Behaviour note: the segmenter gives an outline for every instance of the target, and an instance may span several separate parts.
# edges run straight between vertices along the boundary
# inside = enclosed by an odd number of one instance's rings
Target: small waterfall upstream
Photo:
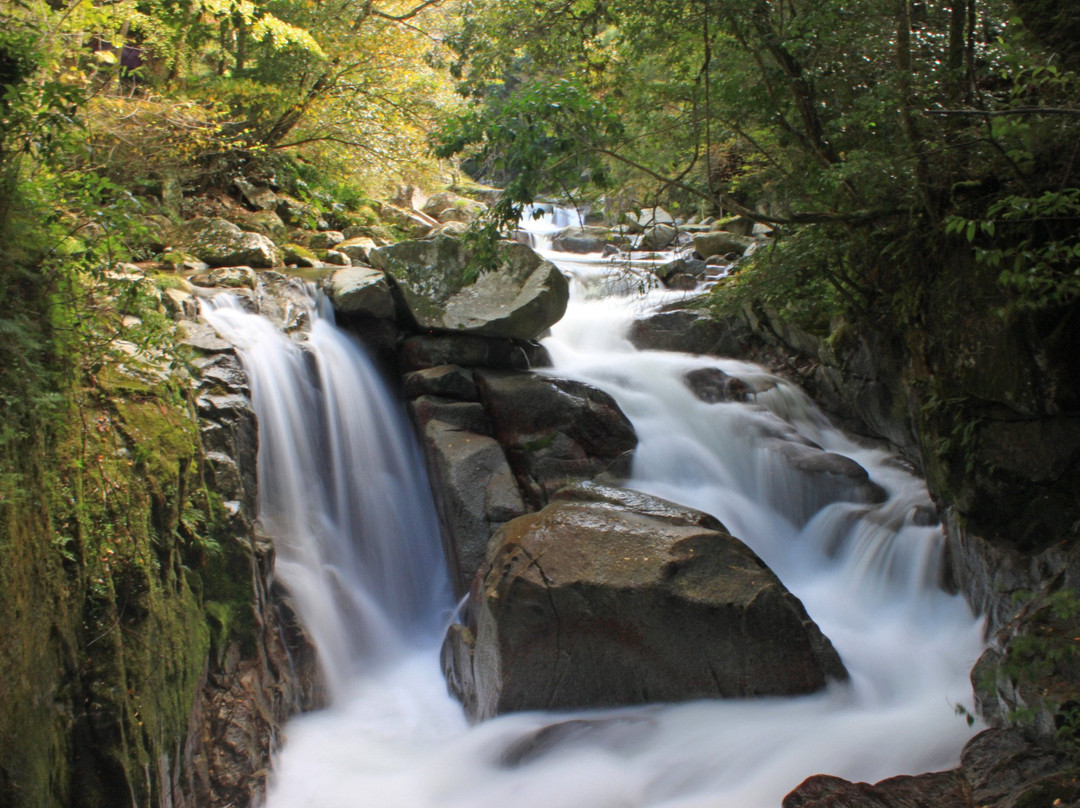
[[[939,590],[942,528],[927,524],[931,506],[924,486],[883,451],[861,447],[836,430],[800,391],[756,366],[738,361],[636,350],[623,338],[632,314],[666,300],[666,293],[631,294],[632,284],[610,284],[614,264],[602,258],[548,254],[573,278],[571,308],[546,342],[556,366],[546,372],[590,382],[612,394],[635,425],[640,441],[628,486],[713,513],[772,567],[838,648],[852,680],[807,697],[693,702],[572,714],[576,717],[625,716],[526,761],[507,764],[506,752],[537,731],[570,715],[540,712],[509,715],[469,727],[445,688],[438,662],[439,635],[451,607],[423,465],[398,412],[358,347],[316,312],[305,350],[279,335],[268,323],[233,306],[217,306],[207,318],[241,349],[260,421],[260,519],[279,545],[278,575],[292,590],[332,677],[331,708],[292,720],[268,797],[269,808],[692,808],[777,808],[786,792],[816,772],[869,781],[950,767],[973,730],[954,708],[972,706],[968,672],[982,648],[981,626],[962,599]],[[819,508],[817,494],[770,450],[778,435],[811,442],[859,462],[888,496],[879,506],[837,502]],[[748,403],[707,403],[695,397],[683,380],[688,370],[719,368],[756,391]],[[524,223],[540,250],[554,225],[550,218]]]

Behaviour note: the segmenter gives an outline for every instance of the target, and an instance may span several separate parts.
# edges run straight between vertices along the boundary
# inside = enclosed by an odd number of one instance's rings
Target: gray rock
[[[747,401],[751,392],[748,385],[737,378],[731,376],[716,368],[701,368],[685,374],[684,379],[691,390],[699,399],[708,403],[714,403],[730,401]]]
[[[324,255],[324,261],[328,264],[338,266],[351,266],[352,264],[351,258],[347,255],[337,250],[327,250]]]
[[[439,420],[427,421],[421,433],[429,463],[440,521],[448,541],[452,576],[459,591],[466,591],[469,583],[483,562],[487,545],[493,532],[504,523],[525,513],[526,509],[501,446],[490,436],[463,430]]]
[[[850,502],[864,504],[879,504],[887,498],[887,493],[869,478],[867,471],[854,460],[838,454],[827,452],[805,440],[793,440],[785,436],[767,439],[764,443],[765,449],[782,462],[767,479],[765,494],[776,508],[785,514],[797,525],[804,524],[823,507],[834,502]],[[789,475],[811,478],[814,482],[810,485],[793,485]],[[798,498],[793,497],[793,491],[801,492]]]
[[[320,212],[316,207],[287,196],[280,195],[275,211],[288,226],[312,230],[321,229],[326,229],[327,223]]]
[[[364,267],[352,267],[335,271],[325,283],[334,309],[343,314],[358,314],[375,318],[393,318],[395,314],[395,304],[385,274],[380,271]]]
[[[751,333],[744,326],[740,331],[735,323],[729,322],[722,323],[712,319],[704,311],[676,310],[667,312],[662,312],[634,321],[628,335],[629,340],[638,348],[726,356],[739,355],[739,346]]]
[[[735,216],[718,221],[713,229],[723,231],[743,236],[752,236],[754,231],[755,223],[753,220],[742,216]]]
[[[423,213],[443,223],[452,222],[472,223],[487,211],[487,207],[484,203],[463,197],[449,191],[434,194],[421,208]]]
[[[556,491],[571,483],[590,479],[608,470],[614,462],[637,446],[637,438],[632,426],[610,395],[585,383],[533,374],[483,370],[476,373],[480,395],[494,426],[495,435],[506,450],[509,461],[533,506],[542,508]]]
[[[308,244],[309,248],[313,250],[325,250],[332,249],[345,240],[343,233],[336,231],[327,230],[313,234],[310,238]]]
[[[285,245],[282,249],[284,262],[288,265],[311,268],[319,266],[320,263],[316,255],[307,248],[300,245],[290,243]]]
[[[439,221],[416,210],[408,210],[384,203],[380,209],[380,216],[386,222],[400,229],[413,238],[423,237],[439,224]]]
[[[479,393],[472,372],[456,365],[444,365],[408,373],[403,379],[403,391],[406,398],[414,398],[424,395],[435,395],[462,401],[479,401]]]
[[[619,240],[624,244],[628,243],[627,239],[606,228],[593,226],[570,226],[559,231],[552,237],[552,249],[560,251],[578,254],[602,253],[607,245]]]
[[[230,343],[218,335],[216,331],[208,324],[200,321],[184,320],[179,323],[181,334],[179,342],[207,353],[231,352],[233,348]]]
[[[554,265],[542,259],[527,245],[508,241],[500,242],[496,249],[497,267],[482,272],[477,260],[457,238],[437,236],[431,239],[407,241],[374,250],[370,253],[371,263],[394,277],[407,305],[421,328],[459,331],[467,334],[528,340],[534,339],[562,317],[568,301],[569,287],[565,277]]]
[[[541,511],[514,519],[494,536],[473,594],[472,624],[452,629],[444,645],[443,662],[449,682],[474,721],[517,710],[589,708],[702,698],[803,694],[822,689],[828,679],[848,676],[838,655],[796,599],[752,551],[721,528],[713,517],[635,493],[635,510],[620,495],[584,486],[568,489]]]
[[[267,211],[243,212],[235,216],[236,222],[242,229],[262,234],[277,242],[286,238],[288,228],[279,216],[272,209]]]
[[[713,232],[693,234],[694,250],[703,258],[708,258],[719,255],[732,255],[739,256],[743,255],[754,241],[752,238],[724,231],[711,231]]]
[[[212,267],[230,267],[244,265],[251,267],[272,267],[281,264],[281,254],[272,240],[261,234],[243,231],[235,225],[223,219],[200,219],[192,219],[180,228],[179,239],[188,251]]]
[[[260,211],[272,211],[277,205],[279,200],[277,195],[269,188],[255,185],[242,178],[237,178],[234,183],[245,201],[254,209]]]
[[[371,250],[375,249],[377,245],[374,240],[369,237],[363,236],[344,240],[338,243],[335,247],[336,250],[348,256],[352,260],[354,264],[360,263],[366,265],[370,263],[369,256]]]
[[[516,340],[510,340],[464,335],[418,336],[407,338],[402,347],[403,366],[410,370],[416,370],[450,364],[471,367],[523,370],[550,366],[551,362],[546,350],[539,343]]]
[[[217,287],[254,289],[257,284],[257,275],[251,267],[245,266],[230,266],[216,269],[210,272],[206,279],[207,285]]]
[[[675,226],[667,224],[656,224],[645,228],[637,249],[661,251],[668,249],[675,241],[679,233]]]

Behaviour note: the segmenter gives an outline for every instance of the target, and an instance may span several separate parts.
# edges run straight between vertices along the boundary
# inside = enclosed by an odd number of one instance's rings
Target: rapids
[[[941,529],[915,517],[931,506],[925,487],[882,450],[863,447],[838,432],[799,390],[748,362],[636,350],[623,337],[631,318],[668,298],[662,293],[637,294],[634,283],[611,283],[618,268],[606,259],[546,253],[573,279],[570,309],[545,342],[556,366],[545,372],[587,381],[611,393],[635,425],[640,441],[628,486],[712,513],[759,554],[799,598],[842,656],[852,680],[808,697],[696,702],[570,714],[530,713],[505,716],[470,727],[447,692],[438,665],[439,636],[452,611],[423,464],[396,403],[389,400],[360,349],[313,309],[311,334],[303,351],[255,315],[221,305],[206,315],[241,351],[260,421],[260,519],[279,544],[278,576],[295,592],[302,618],[316,638],[333,699],[328,709],[290,721],[267,801],[270,808],[597,808],[776,808],[788,791],[815,772],[868,781],[950,767],[975,729],[955,709],[972,707],[968,672],[982,648],[982,626],[962,599],[938,589],[943,540]],[[855,458],[890,495],[881,506],[827,505],[806,519],[797,505],[815,498],[761,443],[760,437],[784,423],[825,449]],[[749,404],[701,402],[681,380],[688,370],[716,367],[760,390]],[[511,764],[512,751],[538,730],[569,717],[624,717],[573,735],[544,753]],[[550,217],[525,222],[540,250],[554,226]]]

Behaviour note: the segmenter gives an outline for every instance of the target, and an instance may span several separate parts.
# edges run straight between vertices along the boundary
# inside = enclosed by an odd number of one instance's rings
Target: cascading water
[[[249,383],[259,426],[258,481],[258,518],[264,530],[274,538],[277,555],[275,573],[289,590],[320,654],[320,666],[332,701],[342,694],[358,668],[380,665],[397,658],[416,637],[431,639],[440,626],[439,615],[449,602],[449,586],[441,556],[438,525],[420,455],[399,406],[391,398],[360,345],[333,326],[332,311],[317,311],[313,289],[307,289],[310,329],[303,346],[286,337],[268,319],[245,310],[239,297],[219,296],[204,306],[204,317],[238,349]]]
[[[437,661],[437,640],[383,666],[352,666],[331,709],[292,721],[268,801],[271,808],[384,806],[394,808],[611,808],[629,806],[777,808],[784,794],[808,776],[821,772],[864,781],[949,767],[973,730],[953,712],[956,705],[971,706],[967,673],[981,649],[981,627],[962,600],[937,588],[942,542],[940,526],[925,526],[930,501],[922,484],[878,450],[863,448],[839,434],[798,390],[749,363],[633,349],[623,337],[633,308],[654,305],[658,296],[598,295],[613,266],[599,257],[553,256],[573,279],[572,307],[546,343],[556,363],[551,373],[585,380],[610,392],[633,422],[640,439],[629,486],[713,513],[758,552],[798,597],[843,657],[852,679],[811,697],[695,702],[573,714],[580,717],[620,717],[571,736],[545,753],[517,760],[511,752],[539,729],[567,719],[568,714],[536,713],[508,715],[470,728],[446,692]],[[250,354],[273,350],[296,356],[279,338],[258,334],[247,320],[239,336],[263,429],[279,429],[281,441],[294,440],[300,447],[280,450],[281,462],[259,455],[262,499],[302,511],[263,519],[269,531],[290,548],[333,517],[316,515],[311,466],[278,472],[270,463],[299,464],[310,443],[323,446],[364,436],[314,441],[306,421],[264,416],[263,395],[283,398],[288,373],[311,379],[306,361],[274,359],[263,378]],[[889,495],[880,506],[837,502],[819,508],[819,493],[775,452],[777,438],[807,441],[856,460]],[[684,382],[686,372],[717,367],[757,391],[748,403],[707,403],[695,397]],[[409,587],[425,601],[396,622],[394,629],[422,639],[444,602],[428,593],[419,570],[383,591],[392,595]],[[338,465],[372,469],[382,463],[423,480],[422,467],[409,450],[388,461],[368,454]],[[328,574],[327,565],[357,562],[358,550],[314,561],[316,573],[290,573],[288,583]],[[327,640],[335,649],[356,647],[346,636],[355,618],[342,616]],[[340,416],[379,394],[365,390],[347,394]],[[367,541],[399,527],[351,528]],[[353,370],[337,363],[319,368],[318,378]],[[298,545],[286,555],[299,565],[309,552]],[[289,477],[268,487],[263,475],[280,473]],[[377,496],[376,512],[398,494]],[[334,579],[372,573],[337,570]],[[369,510],[359,506],[349,512],[362,520]],[[210,316],[240,318],[226,308]],[[264,446],[279,439],[261,433]]]

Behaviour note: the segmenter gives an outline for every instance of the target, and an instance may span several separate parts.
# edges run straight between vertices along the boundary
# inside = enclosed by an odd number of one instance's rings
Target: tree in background
[[[598,177],[635,189],[641,203],[655,198],[710,213],[739,213],[780,228],[784,250],[802,265],[812,262],[822,290],[850,313],[872,318],[897,315],[894,301],[914,294],[908,286],[931,268],[924,256],[958,235],[971,241],[981,259],[1002,267],[1001,281],[1019,307],[1065,304],[1079,292],[1072,234],[1078,223],[1072,168],[1080,121],[1067,46],[1055,54],[1039,46],[1005,2],[878,0],[859,4],[786,0],[673,0],[649,4],[590,0],[472,4],[456,37],[463,91],[473,99],[473,111],[444,135],[443,154],[473,149],[476,166],[514,166],[524,185],[516,195],[582,188]],[[508,137],[507,120],[550,125],[557,148],[545,154],[533,140]],[[1044,21],[1074,20],[1075,13],[1049,1],[1034,13]],[[1036,270],[1005,269],[1035,251]],[[1016,3],[1027,21],[1037,3]],[[561,81],[565,98],[551,97]]]

